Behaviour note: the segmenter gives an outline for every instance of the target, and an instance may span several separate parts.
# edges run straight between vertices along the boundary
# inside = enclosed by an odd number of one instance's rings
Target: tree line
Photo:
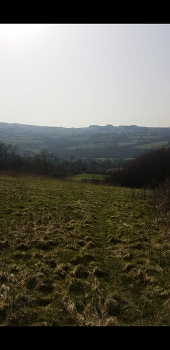
[[[155,188],[167,180],[170,176],[170,147],[162,146],[162,147],[155,149],[148,150],[134,159],[127,162],[121,168],[116,170],[108,179],[112,184],[117,185],[124,187],[137,188]]]
[[[31,155],[28,152],[23,155],[17,153],[17,147],[0,142],[0,170],[7,171],[11,171],[23,173],[31,173],[36,174],[51,175],[63,178],[69,176],[76,175],[82,173],[97,174],[106,174],[112,166],[112,161],[108,159],[104,160],[99,163],[92,159],[76,159],[75,156],[70,157],[70,161],[61,158],[45,149],[42,149],[39,154]]]
[[[165,146],[155,149],[148,150],[138,156],[132,160],[124,162],[121,167],[115,166],[114,171],[113,170],[113,163],[111,160],[107,159],[99,163],[92,159],[86,160],[73,158],[72,160],[67,161],[60,158],[46,149],[42,149],[39,154],[32,155],[26,154],[23,155],[17,154],[16,148],[17,147],[0,142],[0,170],[27,173],[50,175],[63,178],[69,176],[76,175],[81,173],[98,174],[104,174],[108,175],[107,180],[110,184],[124,187],[137,188],[156,188],[167,179],[170,178],[170,146]]]

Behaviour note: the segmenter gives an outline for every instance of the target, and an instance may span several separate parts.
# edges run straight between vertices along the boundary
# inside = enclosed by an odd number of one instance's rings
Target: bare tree
[[[43,169],[44,174],[47,175],[52,171],[54,170],[54,165],[55,167],[54,160],[54,155],[47,150],[45,149],[43,149],[40,153],[40,157],[42,161]]]

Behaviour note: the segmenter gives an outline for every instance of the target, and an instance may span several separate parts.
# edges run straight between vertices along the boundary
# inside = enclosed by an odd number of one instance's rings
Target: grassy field
[[[81,173],[83,174],[74,175],[71,179],[76,181],[80,181],[82,179],[90,179],[103,180],[107,177],[105,175],[99,174],[93,174]]]
[[[154,149],[158,148],[162,146],[166,146],[168,145],[168,141],[159,141],[161,142],[156,142],[148,143],[143,145],[137,146],[134,147],[137,148],[145,148],[149,149],[153,148]]]
[[[140,190],[82,183],[80,182],[45,178],[0,175],[0,274],[0,326],[7,326],[151,326],[170,325],[170,244],[167,239],[165,228],[161,225],[161,218],[154,211],[150,204],[150,192]]]
[[[88,149],[101,148],[105,148],[107,145],[106,141],[105,143],[98,142],[100,143],[93,143],[83,144],[76,146],[72,146],[64,148],[68,150],[84,149]]]

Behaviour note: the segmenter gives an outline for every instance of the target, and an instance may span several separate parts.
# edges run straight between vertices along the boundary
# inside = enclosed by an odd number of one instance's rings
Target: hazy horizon
[[[40,126],[54,128],[58,127],[63,128],[70,128],[74,129],[81,128],[87,128],[92,126],[96,126],[103,127],[110,125],[114,127],[131,127],[135,126],[140,127],[148,127],[148,126],[143,125],[131,124],[122,124],[118,125],[110,124],[101,124],[103,125],[97,124],[92,124],[85,126],[72,127],[72,126],[67,127],[59,126],[44,125],[32,124],[23,123],[11,122],[1,122],[0,120],[0,123],[5,123],[10,125],[13,124],[29,126],[34,126],[38,127]],[[149,127],[154,128],[170,128],[170,126],[165,127],[163,126],[149,126]]]
[[[127,125],[133,125],[149,127],[170,127],[170,24],[0,24],[0,122],[30,125],[75,128],[87,127],[91,125],[103,126],[110,124],[114,126]]]

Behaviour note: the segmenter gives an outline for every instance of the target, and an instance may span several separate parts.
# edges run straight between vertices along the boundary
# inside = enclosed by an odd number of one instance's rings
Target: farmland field
[[[133,126],[118,126],[116,127],[111,125],[101,126],[94,126],[82,128],[73,128],[51,127],[18,124],[14,123],[4,123],[0,122],[0,142],[3,142],[8,145],[10,144],[15,147],[20,155],[31,154],[31,155],[40,153],[42,149],[46,149],[60,158],[65,160],[76,159],[116,159],[120,158],[121,164],[127,158],[135,159],[142,152],[164,146],[168,146],[170,143],[170,128],[160,128]]]
[[[131,326],[170,325],[170,284],[169,280],[170,272],[170,245],[160,219],[150,204],[151,193],[141,190],[83,183],[77,181],[61,180],[46,177],[0,175],[0,284],[0,326]]]
[[[150,148],[154,149],[162,146],[168,146],[168,141],[161,141],[159,142],[155,142],[146,144],[139,146],[135,146],[135,148],[139,148],[152,149]]]
[[[78,181],[82,179],[90,179],[103,180],[107,177],[106,176],[101,174],[93,174],[81,173],[83,174],[79,174],[72,177],[72,180]]]

